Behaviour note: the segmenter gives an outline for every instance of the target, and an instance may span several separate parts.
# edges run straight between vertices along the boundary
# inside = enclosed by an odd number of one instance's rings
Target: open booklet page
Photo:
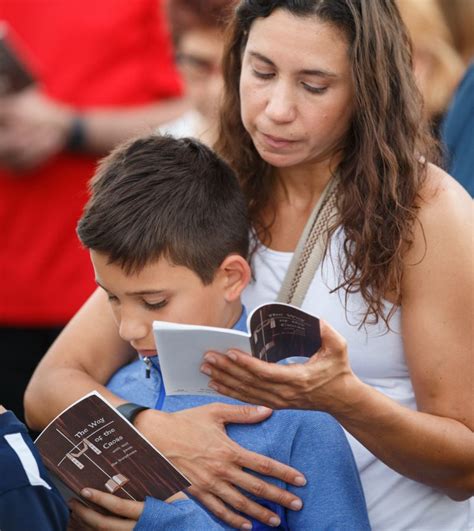
[[[257,307],[248,317],[247,322],[250,333],[246,333],[235,330],[155,321],[153,325],[154,333],[165,390],[168,395],[217,395],[218,393],[208,387],[209,377],[200,372],[204,354],[210,350],[224,353],[230,349],[237,349],[269,362],[276,362],[288,358],[292,361],[303,361],[317,352],[321,345],[319,319],[293,306],[281,303],[269,303]]]
[[[77,495],[85,486],[108,492],[127,499],[141,501],[150,496],[164,500],[190,485],[187,479],[161,454],[112,406],[96,391],[85,396],[63,412],[47,426],[35,441],[37,447],[48,470],[66,485],[67,489],[60,488],[63,494],[72,491]]]

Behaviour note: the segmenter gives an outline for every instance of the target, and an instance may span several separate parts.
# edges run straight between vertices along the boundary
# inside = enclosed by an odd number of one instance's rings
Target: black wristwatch
[[[79,114],[72,119],[71,126],[68,137],[66,143],[66,149],[73,152],[82,152],[86,144],[86,130],[84,120]]]
[[[120,405],[116,408],[129,422],[133,424],[134,419],[140,412],[151,408],[134,403],[128,402],[130,403],[125,403]]]

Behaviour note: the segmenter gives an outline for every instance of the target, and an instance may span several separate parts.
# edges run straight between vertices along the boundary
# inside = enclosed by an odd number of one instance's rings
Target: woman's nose
[[[285,123],[292,122],[296,116],[296,104],[294,100],[294,95],[292,89],[283,81],[276,81],[270,90],[265,111],[267,116],[273,121],[279,123]]]

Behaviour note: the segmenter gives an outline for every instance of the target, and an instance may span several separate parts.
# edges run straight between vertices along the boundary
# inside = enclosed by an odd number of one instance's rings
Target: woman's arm
[[[407,362],[416,396],[419,412],[405,408],[356,378],[348,365],[345,341],[323,322],[323,348],[307,363],[302,365],[280,366],[265,363],[238,353],[233,353],[234,361],[227,356],[207,355],[211,363],[205,364],[203,369],[210,370],[220,392],[239,399],[279,408],[292,407],[321,409],[330,413],[369,450],[393,469],[406,476],[444,491],[454,499],[466,499],[474,493],[474,434],[472,334],[474,296],[472,202],[462,189],[439,169],[430,167],[429,188],[420,209],[420,220],[423,230],[418,226],[415,231],[415,244],[407,254],[402,291],[402,330]]]
[[[115,406],[125,402],[107,390],[105,385],[115,371],[132,360],[136,356],[128,344],[119,337],[109,306],[105,292],[98,288],[62,332],[37,367],[26,390],[24,402],[26,419],[29,426],[36,430],[40,430],[58,414],[76,400],[93,390],[97,390]]]
[[[248,521],[231,510],[229,506],[267,523],[274,514],[263,507],[254,503],[242,494],[236,487],[291,508],[291,503],[298,499],[295,495],[258,479],[242,469],[248,468],[296,485],[304,483],[304,479],[298,471],[268,458],[245,450],[230,440],[225,433],[225,423],[257,423],[268,417],[271,411],[244,406],[219,406],[215,404],[172,414],[151,410],[144,411],[136,417],[135,426],[188,476],[193,484],[192,493],[220,518],[235,527],[240,527]],[[60,412],[74,401],[95,389],[105,396],[114,406],[125,402],[107,390],[104,386],[114,372],[133,358],[134,354],[128,345],[120,339],[109,306],[106,294],[101,290],[97,290],[64,330],[39,365],[33,376],[26,392],[25,401],[27,420],[32,428],[41,429]]]

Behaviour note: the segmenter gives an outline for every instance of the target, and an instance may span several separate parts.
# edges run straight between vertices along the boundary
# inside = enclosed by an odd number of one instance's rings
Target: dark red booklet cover
[[[108,492],[127,499],[143,501],[147,495],[163,500],[191,485],[189,481],[159,452],[112,406],[96,391],[85,396],[64,411],[46,427],[36,440],[35,443],[47,468],[66,485],[67,489],[61,489],[63,493],[72,491],[77,495],[85,486]]]

